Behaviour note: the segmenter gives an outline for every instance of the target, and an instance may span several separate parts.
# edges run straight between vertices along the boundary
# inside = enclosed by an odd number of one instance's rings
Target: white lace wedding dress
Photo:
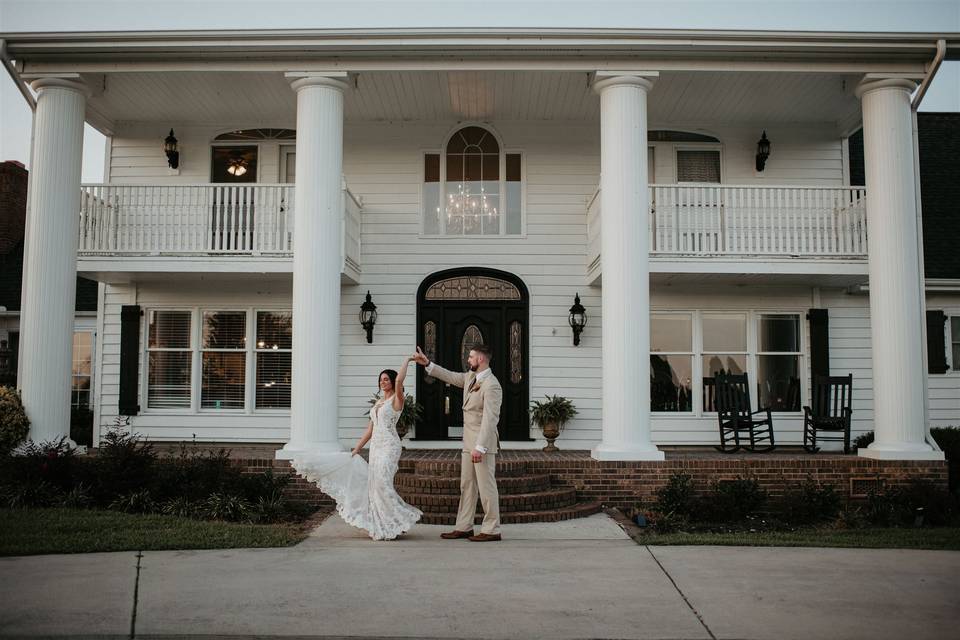
[[[392,401],[373,406],[370,412],[373,428],[369,449],[369,463],[358,455],[352,456],[350,452],[305,453],[294,457],[291,463],[298,473],[319,486],[321,490],[335,500],[338,514],[348,524],[366,530],[374,540],[390,540],[409,530],[423,515],[420,510],[404,502],[393,486],[402,447],[395,427],[401,413],[393,408]]]

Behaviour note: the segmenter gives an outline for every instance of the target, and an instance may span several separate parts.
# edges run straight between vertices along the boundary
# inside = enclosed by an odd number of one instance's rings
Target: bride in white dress
[[[366,530],[373,540],[392,540],[410,529],[423,515],[420,510],[404,502],[394,489],[394,479],[402,449],[396,426],[403,409],[405,395],[403,386],[411,356],[405,360],[399,372],[389,369],[380,372],[378,384],[383,396],[371,409],[367,429],[351,452],[304,453],[295,457],[290,463],[302,476],[318,485],[324,492],[335,500],[338,514],[350,525]],[[357,454],[370,442],[369,463]]]

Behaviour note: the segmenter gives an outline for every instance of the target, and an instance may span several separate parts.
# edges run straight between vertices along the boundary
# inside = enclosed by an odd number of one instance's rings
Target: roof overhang
[[[0,34],[6,42],[9,56],[25,64],[57,62],[131,62],[201,60],[205,62],[306,59],[331,56],[344,60],[382,55],[421,58],[453,55],[462,60],[488,57],[497,58],[632,57],[683,60],[717,58],[760,61],[770,63],[802,60],[864,63],[877,62],[926,63],[935,55],[937,39],[947,41],[946,59],[960,59],[960,33],[874,33],[779,31],[635,30],[627,29],[423,29],[411,30],[378,29],[314,30],[232,30],[18,33]]]

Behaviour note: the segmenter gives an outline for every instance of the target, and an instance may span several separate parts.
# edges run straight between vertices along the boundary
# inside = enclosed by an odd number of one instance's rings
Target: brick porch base
[[[782,495],[786,489],[803,481],[808,475],[821,484],[833,485],[842,496],[853,499],[865,497],[870,489],[881,486],[903,485],[913,479],[926,479],[946,488],[948,476],[947,465],[942,461],[891,461],[828,453],[808,454],[799,449],[782,448],[767,454],[723,454],[707,449],[661,447],[666,453],[666,461],[604,462],[593,460],[586,450],[566,450],[549,454],[538,451],[504,450],[498,458],[498,476],[517,475],[519,467],[528,475],[549,475],[551,487],[576,489],[576,500],[624,508],[651,502],[657,489],[665,485],[672,474],[682,472],[692,476],[698,489],[705,491],[712,482],[745,477],[755,477],[773,500]],[[435,465],[439,475],[452,475],[459,463],[459,452],[454,450],[405,449],[400,462],[399,474],[423,473],[423,462]],[[255,450],[226,444],[230,448],[237,464],[250,473],[261,472],[268,468],[279,474],[293,474],[289,462],[274,459],[273,452],[278,447],[262,446]],[[328,506],[332,503],[316,486],[297,476],[288,488],[289,497]]]

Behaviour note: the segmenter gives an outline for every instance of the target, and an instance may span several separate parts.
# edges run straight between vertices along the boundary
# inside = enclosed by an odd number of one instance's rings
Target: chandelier
[[[234,176],[239,177],[245,174],[247,170],[247,161],[241,157],[232,158],[227,169],[227,172]]]
[[[489,196],[481,185],[479,193],[471,193],[470,183],[461,183],[457,184],[456,193],[448,193],[448,198],[446,204],[446,211],[448,222],[455,217],[462,217],[466,219],[480,220],[483,216],[491,219],[499,215],[495,197]]]

